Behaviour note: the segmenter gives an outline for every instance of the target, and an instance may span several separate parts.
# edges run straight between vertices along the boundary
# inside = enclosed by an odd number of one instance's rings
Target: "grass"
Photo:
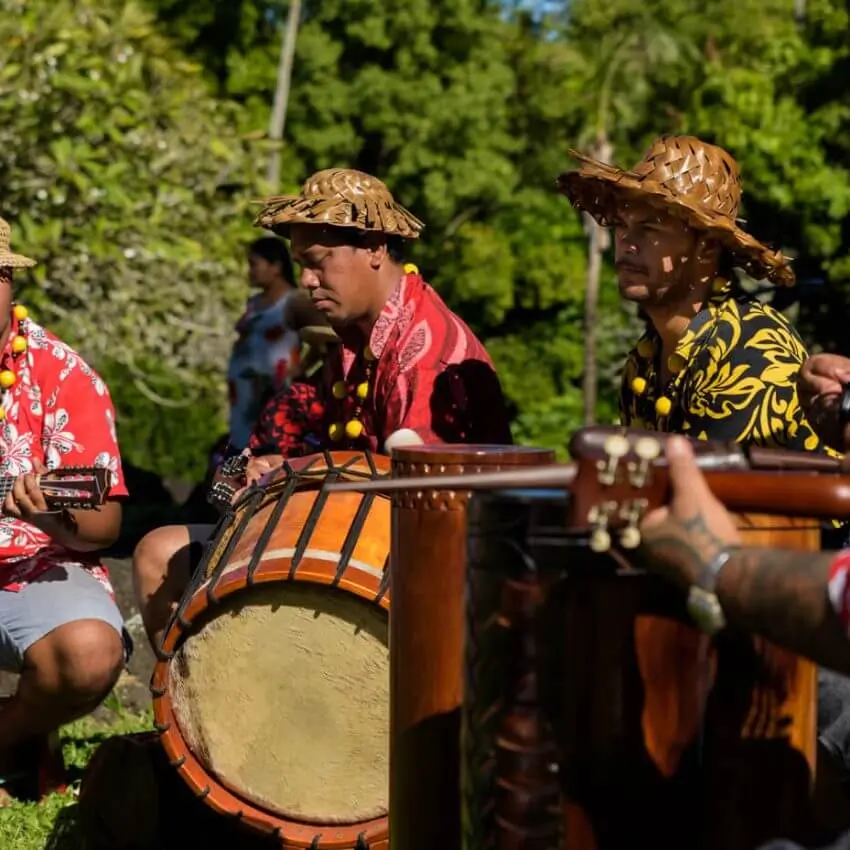
[[[62,728],[61,733],[64,758],[73,782],[64,794],[50,794],[39,803],[24,803],[16,802],[5,808],[0,808],[0,850],[83,850],[82,841],[76,829],[76,810],[79,781],[82,771],[97,748],[106,739],[114,735],[148,730],[152,728],[152,714],[135,715],[124,709],[117,694],[113,692],[103,705],[109,720],[100,720],[88,717]]]

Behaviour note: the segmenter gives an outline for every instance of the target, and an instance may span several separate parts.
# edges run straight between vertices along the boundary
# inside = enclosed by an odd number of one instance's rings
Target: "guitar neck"
[[[56,470],[44,475],[35,475],[48,508],[52,510],[59,508],[90,508],[102,504],[108,491],[108,486],[102,478],[107,474],[105,470],[86,468]],[[18,476],[0,475],[0,503],[12,492]]]

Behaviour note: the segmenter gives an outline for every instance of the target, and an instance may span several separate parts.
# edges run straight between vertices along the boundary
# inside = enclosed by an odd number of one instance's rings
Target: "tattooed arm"
[[[713,495],[693,459],[692,449],[687,441],[671,438],[667,452],[673,495],[670,505],[649,514],[642,527],[643,545],[640,553],[647,568],[665,575],[685,589],[696,583],[702,570],[724,550],[732,552],[718,578],[716,592],[728,622],[740,628],[755,632],[777,644],[845,674],[850,674],[850,640],[844,621],[844,609],[850,599],[850,554],[801,552],[773,549],[742,548],[732,517]],[[830,599],[830,582],[837,588],[835,593],[841,613],[837,612]]]
[[[717,596],[729,622],[756,633],[781,646],[811,659],[819,664],[850,676],[850,639],[830,601],[828,591],[830,572],[836,553],[824,552],[815,553],[772,549],[745,549],[737,551],[723,569],[718,579]]]

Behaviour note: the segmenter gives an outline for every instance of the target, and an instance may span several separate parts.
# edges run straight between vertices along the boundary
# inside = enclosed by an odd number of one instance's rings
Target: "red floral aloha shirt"
[[[357,330],[341,331],[342,343],[329,350],[319,386],[307,383],[284,390],[267,407],[249,444],[250,450],[271,452],[274,441],[285,457],[327,449],[368,449],[382,453],[384,440],[398,429],[412,429],[424,442],[512,444],[509,419],[500,383],[488,353],[466,324],[448,308],[438,294],[416,272],[403,276],[377,320],[367,343],[375,360],[365,360],[366,342]],[[364,425],[359,438],[331,440],[329,431],[334,423],[345,423],[355,417]],[[366,382],[369,387],[366,399],[359,399],[356,389]],[[334,393],[334,386],[345,388],[344,399]]]
[[[255,456],[263,454],[278,454],[288,458],[295,458],[321,450],[321,444],[313,441],[320,432],[325,413],[325,406],[321,399],[320,389],[314,381],[296,381],[281,391],[266,404],[249,440],[248,449]]]
[[[14,318],[9,341],[0,357],[0,370],[8,369],[16,373],[18,379],[5,398],[5,417],[0,425],[0,476],[16,476],[33,471],[33,459],[38,458],[49,470],[65,466],[95,466],[109,469],[112,474],[111,497],[126,496],[115,425],[115,413],[106,384],[76,352],[45,329],[28,319],[20,323]],[[88,569],[112,593],[108,572],[95,553],[77,553],[54,544],[48,536],[31,524],[11,517],[0,517],[0,590],[18,591],[41,574],[56,566],[78,566]],[[13,358],[10,341],[18,334],[25,335],[28,345],[26,352]]]

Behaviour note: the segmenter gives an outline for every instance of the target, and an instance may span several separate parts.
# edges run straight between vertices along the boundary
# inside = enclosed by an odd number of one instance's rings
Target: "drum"
[[[391,639],[391,712],[390,829],[393,845],[401,850],[457,850],[460,844],[459,763],[460,706],[462,689],[463,603],[466,567],[466,492],[438,490],[400,492],[393,496],[391,579],[393,591],[393,613],[390,619]],[[464,474],[554,463],[552,451],[506,446],[441,445],[397,448],[393,452],[393,477],[405,478],[422,475]]]
[[[469,550],[462,733],[462,822],[464,850],[507,848],[511,850],[620,850],[624,847],[660,850],[751,850],[777,836],[803,842],[812,838],[811,794],[816,742],[816,669],[811,663],[752,636],[727,630],[712,640],[690,626],[682,591],[661,579],[629,568],[608,554],[591,552],[587,536],[565,528],[569,496],[546,490],[501,490],[476,496],[469,507]],[[745,545],[818,550],[821,526],[814,521],[750,514],[737,516]]]
[[[164,637],[152,684],[156,725],[171,762],[186,782],[209,806],[257,830],[275,833],[284,847],[386,849],[389,727],[388,570],[390,507],[388,498],[374,494],[328,493],[328,481],[370,479],[389,474],[389,460],[361,453],[334,452],[293,460],[261,486],[247,491],[221,521]]]

